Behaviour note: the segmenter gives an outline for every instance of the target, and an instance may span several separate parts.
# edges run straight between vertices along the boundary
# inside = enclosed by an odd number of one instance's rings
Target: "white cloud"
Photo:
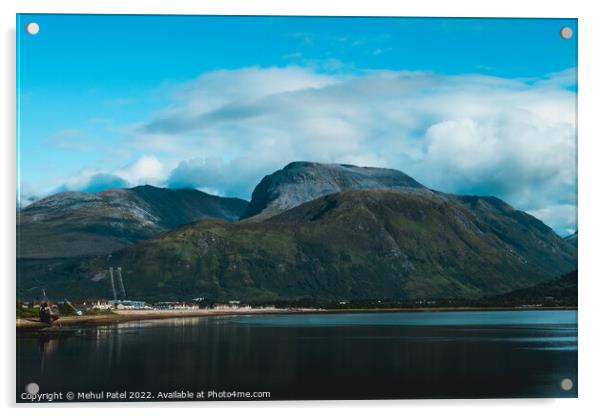
[[[163,183],[167,174],[165,167],[154,155],[144,155],[129,165],[122,169],[117,170],[113,173],[131,184],[142,184],[159,185]]]
[[[59,187],[57,191],[77,191],[96,192],[108,189],[130,187],[148,184],[158,186],[163,186],[165,182],[167,171],[163,164],[154,156],[150,155],[144,155],[133,162],[120,169],[110,171],[94,169],[84,169],[67,179],[64,184]]]
[[[278,68],[253,67],[236,70],[222,70],[207,73],[174,89],[169,106],[149,119],[129,128],[130,142],[144,153],[156,154],[178,166],[168,174],[164,163],[149,157],[114,173],[132,185],[146,181],[216,190],[220,194],[249,198],[251,190],[263,176],[295,160],[306,160],[387,167],[402,170],[427,186],[447,192],[497,195],[517,207],[537,214],[559,231],[575,227],[575,221],[566,214],[566,207],[576,205],[576,143],[574,70],[568,70],[536,79],[509,79],[477,75],[446,76],[422,72],[394,71],[362,71],[322,74],[311,68],[292,67]]]
[[[318,89],[337,81],[333,77],[317,74],[312,71],[297,67],[290,67],[286,69],[252,67],[238,70],[220,70],[203,74],[195,80],[175,88],[173,92],[173,105],[156,115],[155,119],[145,125],[145,132],[160,132],[194,130],[208,123],[221,123],[235,117],[244,119],[253,117],[261,113],[264,109],[261,105],[261,100],[266,97],[311,89]]]

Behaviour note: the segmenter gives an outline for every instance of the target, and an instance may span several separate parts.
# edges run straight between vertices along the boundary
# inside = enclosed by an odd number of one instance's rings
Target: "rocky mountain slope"
[[[46,258],[69,257],[110,252],[147,239],[160,233],[192,222],[207,218],[218,218],[230,221],[237,220],[249,204],[245,200],[233,198],[222,198],[191,189],[177,190],[158,188],[151,186],[142,186],[129,189],[115,189],[97,193],[67,192],[56,194],[36,202],[19,211],[17,217],[18,258]]]
[[[251,201],[242,218],[255,217],[256,220],[267,218],[285,210],[289,209],[322,196],[348,190],[373,189],[388,189],[409,192],[430,194],[432,192],[409,176],[397,170],[336,164],[324,164],[309,162],[294,162],[289,164],[282,169],[264,177],[254,190]]]
[[[523,212],[515,210],[497,198],[453,196],[434,192],[410,192],[391,190],[356,190],[336,193],[321,197],[260,221],[244,221],[233,223],[216,220],[204,220],[163,234],[134,246],[117,251],[110,256],[94,256],[51,265],[35,262],[20,262],[22,288],[43,284],[58,295],[84,296],[110,296],[106,269],[111,266],[123,268],[128,293],[140,299],[187,299],[201,297],[226,300],[259,301],[306,298],[323,299],[472,299],[499,294],[545,282],[576,268],[576,250],[540,221]],[[423,189],[408,180],[417,189]]]

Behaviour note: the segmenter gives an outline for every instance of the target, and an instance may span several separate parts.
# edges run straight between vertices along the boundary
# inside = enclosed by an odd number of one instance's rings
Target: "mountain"
[[[204,220],[185,226],[106,256],[93,256],[50,265],[32,261],[19,262],[21,290],[43,285],[56,296],[110,296],[107,267],[122,267],[127,291],[131,297],[149,300],[186,299],[201,297],[224,300],[261,301],[308,298],[317,299],[472,299],[499,294],[545,282],[576,268],[576,250],[540,221],[494,197],[455,196],[433,192],[413,192],[368,189],[340,192],[323,196],[262,220],[230,223],[220,220]]]
[[[578,304],[578,272],[575,270],[555,279],[530,287],[516,290],[500,295],[495,296],[485,299],[485,303],[489,306],[515,306],[528,305],[559,306],[576,307]]]
[[[577,248],[578,246],[578,231],[575,231],[574,233],[564,238],[565,240],[566,241],[572,245]]]
[[[214,196],[193,189],[171,190],[146,185],[128,189],[114,189],[96,193],[74,192],[59,193],[38,201],[17,212],[18,258],[46,258],[69,257],[93,254],[107,253],[147,239],[158,234],[195,221],[208,218],[219,218],[228,221],[237,221],[248,205],[246,201],[239,199]]]
[[[323,164],[311,162],[293,162],[283,168],[263,178],[253,191],[251,200],[242,218],[257,217],[254,219],[261,219],[270,217],[278,213],[325,195],[349,190],[386,189],[408,192],[432,194],[432,192],[407,175],[397,170],[336,164]]]

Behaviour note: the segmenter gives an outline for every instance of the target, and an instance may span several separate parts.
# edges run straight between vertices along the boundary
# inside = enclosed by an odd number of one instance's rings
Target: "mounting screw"
[[[26,32],[30,35],[37,35],[39,32],[40,28],[38,23],[34,22],[31,22],[26,25]]]
[[[573,34],[573,30],[569,27],[563,27],[560,31],[560,35],[562,38],[567,40],[572,38]]]

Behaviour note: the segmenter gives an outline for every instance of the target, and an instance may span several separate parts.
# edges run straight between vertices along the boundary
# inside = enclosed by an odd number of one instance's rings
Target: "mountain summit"
[[[258,219],[268,218],[281,212],[325,195],[351,190],[395,190],[408,192],[428,194],[432,192],[409,176],[397,170],[371,167],[361,167],[345,164],[324,164],[312,162],[292,162],[282,169],[264,177],[254,190],[251,201],[242,218],[247,218],[257,216]]]

